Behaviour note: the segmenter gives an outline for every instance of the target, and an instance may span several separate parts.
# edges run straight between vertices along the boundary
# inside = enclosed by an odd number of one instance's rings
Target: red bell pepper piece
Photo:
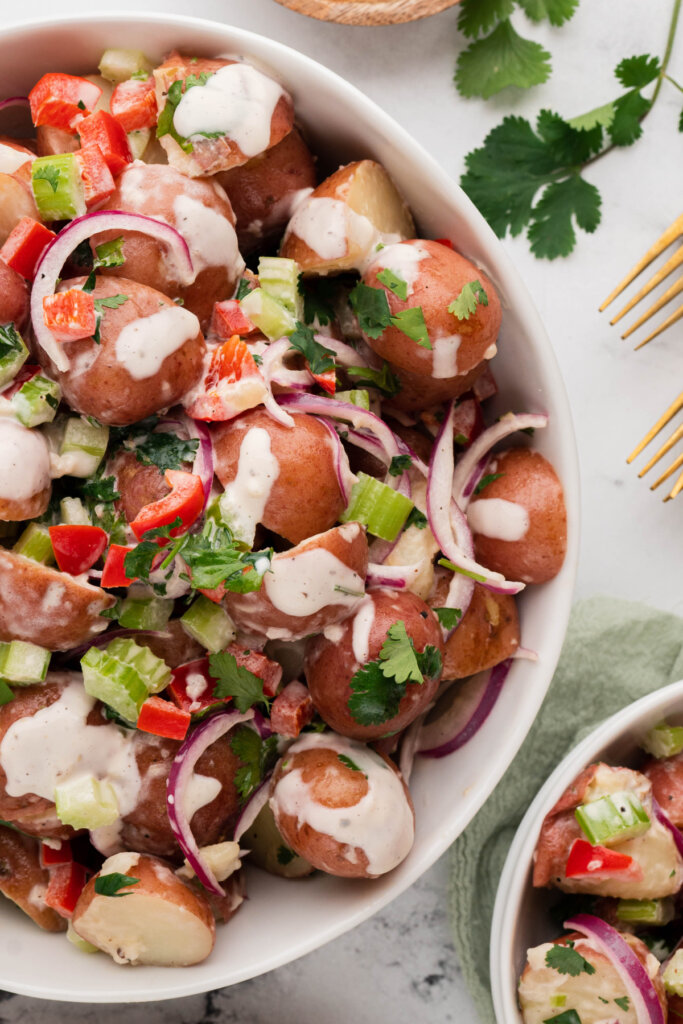
[[[629,855],[598,845],[592,845],[587,840],[576,839],[570,850],[565,869],[565,878],[586,877],[597,879],[602,878],[625,877],[635,880],[642,878],[642,870],[639,864]]]
[[[179,517],[182,523],[170,531],[170,536],[175,537],[187,530],[201,514],[204,504],[204,494],[202,481],[198,475],[182,471],[166,470],[165,479],[172,489],[170,493],[160,500],[144,506],[130,524],[135,535],[140,541],[148,530],[170,525]],[[161,543],[165,543],[164,539],[160,538]]]
[[[62,916],[66,918],[71,918],[79,897],[87,881],[87,870],[83,865],[73,862],[71,863],[57,866],[50,873],[50,878],[44,900],[46,904]]]
[[[262,402],[267,393],[266,385],[247,345],[238,335],[234,334],[213,352],[204,383],[204,392],[198,395],[187,409],[188,414],[194,418],[206,421],[223,421],[233,418],[248,409],[253,408]]]
[[[112,195],[116,187],[114,179],[100,148],[96,143],[76,152],[84,188],[85,203],[89,208],[104,201]]]
[[[169,694],[178,707],[191,713],[200,713],[232,699],[213,697],[213,691],[216,681],[209,673],[209,658],[205,657],[184,664],[172,670],[172,679],[167,688]],[[225,649],[235,657],[238,666],[245,668],[262,680],[264,695],[270,697],[275,695],[282,679],[282,666],[262,654],[235,644],[231,644]]]
[[[107,112],[101,110],[83,119],[78,126],[82,149],[87,149],[94,145],[98,146],[109,169],[114,177],[121,173],[128,163],[132,162],[132,156],[125,131],[118,122]]]
[[[450,239],[444,238],[440,238],[434,240],[434,241],[447,247],[452,250],[454,250],[454,246]]]
[[[85,572],[93,566],[103,554],[108,542],[108,535],[102,528],[91,525],[58,525],[49,527],[50,538],[57,563],[60,570],[71,575],[78,575]]]
[[[306,366],[316,382],[329,394],[334,394],[336,389],[336,372],[334,367],[322,373],[318,374],[313,373],[310,368],[310,365],[306,361]]]
[[[155,93],[155,83],[153,77],[143,80],[137,80],[133,79],[119,83],[114,89],[110,102],[111,115],[119,122],[125,132],[129,132],[153,127],[157,121],[157,105]]]
[[[276,696],[271,709],[271,725],[272,731],[289,738],[297,738],[302,728],[311,722],[315,712],[314,704],[307,687],[298,681],[292,681],[285,686],[281,693]]]
[[[58,849],[44,842],[41,843],[40,852],[40,860],[44,868],[49,868],[72,863],[73,859],[73,855],[70,842],[67,840],[60,840]]]
[[[243,312],[239,301],[233,299],[214,303],[210,330],[211,334],[224,341],[229,341],[233,335],[244,336],[254,332],[258,329]]]
[[[41,78],[29,93],[29,99],[33,123],[37,126],[46,125],[58,128],[73,133],[79,130],[78,123],[81,118],[87,117],[98,101],[102,93],[102,89],[87,79],[62,73],[48,73]]]
[[[462,397],[458,402],[454,411],[454,436],[457,443],[465,447],[469,446],[483,431],[485,425],[480,403],[469,394]]]
[[[26,279],[32,281],[35,275],[35,268],[45,249],[57,235],[42,224],[30,217],[23,217],[14,227],[0,250],[0,259]]]
[[[174,704],[157,696],[150,696],[142,705],[137,723],[137,728],[142,731],[166,738],[181,740],[185,739],[191,720],[191,714],[187,711],[181,709]]]
[[[126,555],[134,548],[116,544],[112,544],[108,551],[103,569],[101,581],[100,581],[102,588],[110,588],[127,587],[137,578],[128,578],[125,573],[124,564]]]
[[[45,324],[58,342],[67,342],[92,337],[96,330],[96,315],[93,295],[79,289],[73,288],[43,298],[43,314]]]

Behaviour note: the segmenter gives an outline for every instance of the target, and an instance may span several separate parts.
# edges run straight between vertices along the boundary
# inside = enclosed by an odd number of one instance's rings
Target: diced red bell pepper
[[[496,395],[498,391],[497,384],[488,362],[483,370],[474,382],[472,386],[473,393],[476,399],[481,402]]]
[[[172,489],[165,497],[142,508],[130,525],[136,537],[141,540],[148,530],[170,525],[179,517],[182,523],[169,532],[171,536],[175,537],[184,532],[195,522],[202,512],[204,504],[204,494],[202,481],[198,475],[182,471],[168,470],[164,473],[166,481]],[[164,539],[160,538],[161,544],[165,543]]]
[[[307,368],[317,383],[329,394],[334,394],[336,389],[336,372],[334,367],[320,374],[316,374],[311,371],[308,362],[306,362]]]
[[[73,855],[70,842],[67,840],[60,840],[57,848],[42,841],[40,848],[40,859],[44,868],[49,868],[72,863],[73,859]]]
[[[635,881],[642,878],[642,867],[630,856],[600,845],[592,845],[587,840],[576,839],[570,850],[565,869],[565,877],[570,878],[586,877],[596,879],[602,878],[627,877]]]
[[[50,873],[50,878],[44,900],[46,904],[62,916],[66,918],[71,918],[79,897],[86,883],[88,872],[84,866],[75,862],[71,863],[57,866]]]
[[[469,394],[462,397],[458,402],[454,411],[454,435],[456,442],[464,447],[468,447],[483,431],[485,425],[480,403]]]
[[[112,195],[116,187],[114,179],[100,148],[98,144],[93,144],[75,153],[78,162],[83,183],[86,206],[90,208],[104,201]]]
[[[46,247],[56,238],[56,234],[39,222],[30,217],[22,217],[8,236],[0,251],[0,259],[26,279],[32,281],[35,275],[35,268]]]
[[[261,376],[260,372],[246,343],[240,338],[238,334],[234,334],[213,352],[205,380],[207,390],[217,386],[219,382],[223,381],[231,383],[239,381],[246,377],[253,376]]]
[[[157,106],[154,80],[151,76],[145,80],[137,80],[133,79],[119,83],[115,88],[111,97],[110,106],[111,114],[120,124],[125,132],[129,132],[153,127],[157,121]]]
[[[191,720],[191,714],[172,703],[157,696],[150,696],[142,705],[137,723],[137,728],[142,731],[166,738],[181,740],[185,739]]]
[[[187,408],[188,414],[193,418],[208,421],[223,421],[231,419],[243,412],[260,404],[267,394],[267,388],[247,344],[235,333],[213,352],[204,383],[204,391],[195,398]]]
[[[102,528],[91,525],[58,525],[49,527],[50,538],[56,561],[60,570],[71,575],[79,575],[85,572],[93,566],[103,554],[108,542],[108,535]]]
[[[210,334],[215,336],[224,341],[229,341],[233,335],[244,336],[254,332],[258,329],[243,312],[239,301],[233,299],[214,303],[210,330]]]
[[[87,79],[62,73],[48,73],[41,78],[29,93],[29,99],[33,123],[37,126],[46,125],[54,127],[73,133],[79,130],[78,123],[80,119],[88,116],[98,101],[102,93],[102,89]]]
[[[440,238],[434,240],[434,241],[447,247],[454,251],[454,246],[450,239],[444,238]]]
[[[271,727],[274,733],[290,738],[296,738],[300,733],[302,728],[312,720],[315,710],[314,704],[307,687],[298,681],[292,681],[276,696],[271,709]]]
[[[57,341],[66,342],[92,337],[96,330],[96,313],[92,294],[73,288],[43,298],[43,314],[46,327],[50,330]]]
[[[136,578],[128,578],[125,573],[124,564],[126,555],[134,548],[116,544],[112,544],[108,551],[103,569],[101,581],[100,581],[102,588],[109,588],[128,587]]]
[[[94,144],[98,146],[111,173],[115,177],[121,173],[128,163],[132,162],[132,156],[125,131],[119,123],[108,112],[100,110],[83,119],[78,126],[82,149],[87,149]]]

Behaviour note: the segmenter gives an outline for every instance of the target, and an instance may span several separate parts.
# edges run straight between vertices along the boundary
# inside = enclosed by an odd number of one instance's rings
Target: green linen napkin
[[[483,1024],[496,1024],[489,988],[489,936],[496,889],[507,851],[517,828],[536,793],[562,758],[601,721],[643,695],[683,678],[683,619],[637,604],[599,596],[579,603],[574,607],[559,664],[544,703],[520,751],[492,795],[451,849],[450,874],[450,903],[455,945],[466,982]]]

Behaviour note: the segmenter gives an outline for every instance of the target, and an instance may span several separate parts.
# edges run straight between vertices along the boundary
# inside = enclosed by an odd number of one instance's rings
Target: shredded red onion
[[[271,771],[253,792],[242,809],[238,817],[235,827],[233,842],[239,842],[241,838],[251,827],[261,811],[268,801]]]
[[[387,587],[397,589],[404,589],[416,578],[423,567],[424,558],[409,565],[391,566],[370,562],[367,569],[366,584],[367,588]]]
[[[456,467],[453,479],[453,499],[464,511],[485,470],[491,448],[499,441],[517,431],[527,429],[541,429],[547,426],[549,416],[542,414],[518,414],[508,413],[496,423],[482,432],[462,455]]]
[[[683,857],[683,835],[680,830],[676,827],[663,810],[656,800],[653,799],[653,812],[656,819],[663,826],[672,834],[679,856]]]
[[[295,390],[306,390],[312,386],[314,379],[308,369],[294,370],[287,368],[284,364],[284,357],[292,349],[288,338],[283,338],[273,342],[266,347],[261,356],[262,360],[261,372],[267,385],[275,384]]]
[[[315,336],[317,341],[329,349],[334,352],[338,364],[343,367],[352,366],[368,366],[367,360],[355,349],[351,346],[333,337],[318,333]]]
[[[665,1024],[665,1017],[660,1000],[652,980],[636,953],[613,927],[600,918],[590,914],[578,914],[564,922],[564,927],[572,931],[577,931],[586,936],[600,953],[607,957],[623,982],[636,1014],[638,1024]]]
[[[509,657],[513,659],[521,659],[533,662],[537,662],[539,659],[538,653],[530,648],[519,646],[515,650]]]
[[[253,719],[253,710],[243,713],[233,710],[218,713],[207,719],[184,740],[172,764],[167,782],[167,811],[171,827],[184,855],[202,885],[209,891],[220,897],[225,894],[209,865],[205,862],[191,830],[190,821],[185,813],[184,800],[187,788],[197,761],[209,746],[237,725]]]
[[[322,396],[308,395],[280,395],[277,400],[284,409],[348,421],[358,430],[369,430],[375,435],[387,454],[389,461],[401,452],[396,438],[384,421],[374,414],[352,404]]]
[[[390,461],[382,444],[373,436],[363,431],[359,431],[352,429],[344,430],[345,436],[344,440],[365,451],[387,467]]]
[[[30,102],[28,97],[20,96],[12,97],[0,101],[0,112],[12,107],[24,107],[28,110],[30,110]]]
[[[329,420],[323,417],[316,417],[327,429],[332,437],[334,457],[334,466],[338,484],[345,506],[349,504],[353,485],[357,479],[350,468],[347,454],[333,425]]]
[[[136,231],[152,237],[167,246],[170,255],[176,262],[180,283],[189,285],[194,279],[194,270],[187,242],[173,227],[156,219],[138,214],[119,211],[100,211],[77,218],[64,228],[45,250],[37,265],[30,306],[32,326],[39,345],[52,361],[58,370],[63,372],[69,369],[69,360],[63,345],[57,342],[49,329],[45,326],[43,314],[43,299],[54,293],[64,264],[67,258],[79,244],[100,231]]]
[[[267,739],[272,735],[272,731],[269,720],[257,709],[254,709],[253,723],[261,739]]]
[[[206,510],[209,501],[214,478],[214,467],[213,448],[210,433],[205,423],[190,418],[191,433],[199,439],[199,443],[192,468],[192,472],[200,477],[203,486],[204,498],[203,510]]]
[[[507,659],[485,672],[477,674],[461,684],[460,688],[449,708],[432,723],[423,724],[418,741],[418,752],[423,756],[437,758],[445,756],[459,749],[475,735],[489,716],[499,696],[511,665],[511,660]]]

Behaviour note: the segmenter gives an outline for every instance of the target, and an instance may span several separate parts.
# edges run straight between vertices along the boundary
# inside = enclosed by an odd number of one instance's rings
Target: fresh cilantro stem
[[[674,43],[677,29],[681,6],[681,0],[674,0],[673,10],[668,32],[667,41],[663,57],[661,63],[661,68],[660,72],[651,101],[650,111],[659,94],[664,78],[669,78],[666,74]],[[677,83],[673,83],[680,89]]]

